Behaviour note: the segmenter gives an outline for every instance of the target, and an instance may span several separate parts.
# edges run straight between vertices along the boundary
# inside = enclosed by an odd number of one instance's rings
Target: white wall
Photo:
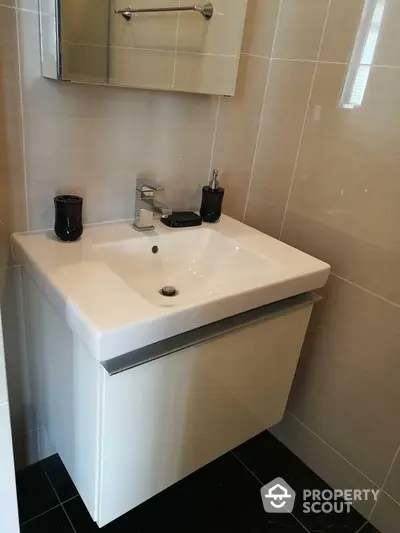
[[[5,533],[18,533],[19,529],[18,512],[15,479],[13,449],[11,431],[11,426],[7,390],[3,338],[1,326],[1,313],[0,316],[0,512],[1,530]]]

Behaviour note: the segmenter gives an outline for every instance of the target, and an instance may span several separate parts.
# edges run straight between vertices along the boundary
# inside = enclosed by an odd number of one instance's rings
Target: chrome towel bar
[[[214,7],[211,3],[207,3],[203,5],[196,5],[180,7],[149,8],[135,9],[128,8],[121,10],[115,10],[115,14],[121,14],[128,22],[132,17],[134,15],[140,13],[168,12],[179,11],[192,11],[200,13],[206,20],[210,20],[213,15],[214,11]]]

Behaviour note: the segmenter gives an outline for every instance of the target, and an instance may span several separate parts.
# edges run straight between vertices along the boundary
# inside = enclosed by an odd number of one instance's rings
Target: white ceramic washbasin
[[[149,302],[157,306],[180,306],[203,303],[213,299],[227,297],[235,290],[248,291],[264,284],[267,271],[271,279],[279,272],[279,263],[268,257],[253,253],[238,245],[235,241],[208,227],[200,227],[185,231],[172,231],[150,236],[140,239],[130,238],[122,242],[101,244],[94,246],[95,256],[102,261],[130,287],[141,295]],[[172,297],[162,295],[160,291],[165,286],[174,287],[178,293]]]
[[[157,221],[154,231],[143,233],[135,231],[129,222],[103,224],[86,227],[80,241],[73,243],[62,243],[55,238],[52,232],[16,234],[13,239],[14,258],[30,271],[35,280],[81,340],[98,360],[107,360],[127,352],[239,313],[321,287],[326,283],[331,268],[326,264],[283,243],[226,216],[222,216],[218,224],[180,229],[169,228]],[[162,296],[159,291],[163,286],[174,286],[179,293],[173,297]],[[159,251],[153,253],[155,245]]]

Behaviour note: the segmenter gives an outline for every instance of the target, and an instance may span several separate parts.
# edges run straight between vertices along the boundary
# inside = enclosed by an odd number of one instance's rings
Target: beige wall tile
[[[400,69],[372,68],[362,103],[358,108],[342,108],[342,96],[348,69],[346,65],[319,64],[297,169],[283,233],[284,240],[330,263],[334,272],[392,301],[400,303],[400,285],[397,280],[400,264],[400,241],[398,237],[400,193],[400,182],[398,178],[398,166],[400,138]]]
[[[275,44],[273,52],[273,57],[289,59],[302,59],[313,60],[317,59],[319,49],[323,30],[324,23],[326,18],[329,0],[282,0],[282,4],[279,19]]]
[[[1,233],[1,246],[0,267],[6,265],[11,259],[9,252],[9,232],[25,230],[27,225],[26,214],[22,136],[21,111],[17,46],[16,19],[16,11],[5,7],[0,7],[0,218],[2,222]]]
[[[399,531],[400,517],[400,505],[384,494],[381,494],[377,505],[370,520],[374,526],[378,529],[380,533],[396,533]]]
[[[269,59],[246,56],[242,56],[240,61],[238,83],[235,98],[221,98],[217,132],[214,152],[213,167],[221,169],[221,185],[226,189],[223,207],[223,212],[242,221],[247,193],[262,105],[269,64]]]
[[[130,21],[126,21],[122,16],[114,13],[114,9],[125,9],[129,3],[132,9],[144,8],[144,5],[149,8],[160,7],[169,7],[172,5],[171,0],[147,0],[144,4],[143,0],[132,0],[127,4],[126,0],[118,0],[115,2],[111,2],[111,26],[110,41],[112,46],[122,46],[134,48],[162,50],[174,51],[176,46],[178,18],[178,14],[173,12],[169,13],[153,13],[139,14],[133,17]]]
[[[174,53],[168,52],[149,50],[142,50],[123,48],[112,48],[110,51],[110,84],[120,86],[153,87],[159,89],[163,88],[168,90],[172,88],[174,69]]]
[[[271,65],[267,93],[249,196],[245,222],[259,230],[278,238],[279,236],[300,138],[308,102],[315,65],[307,62],[295,62],[274,60]]]
[[[361,25],[363,11],[365,4],[365,0],[332,0],[331,6],[322,45],[320,59],[322,61],[345,62],[349,62],[351,58],[357,35],[358,30],[366,32],[369,27],[368,21],[365,17]]]
[[[397,384],[400,371],[400,332],[398,326],[400,322],[400,309],[344,281],[332,276],[327,286],[323,291],[324,301],[318,304],[314,310],[287,409],[378,485],[382,485],[400,440],[400,427],[397,423],[400,400],[400,389]]]
[[[393,466],[389,476],[385,484],[384,489],[386,492],[400,503],[400,451],[397,455],[396,460]]]
[[[191,53],[178,53],[176,57],[174,85],[174,90],[191,92],[195,93],[212,94],[233,95],[235,91],[238,69],[239,57],[231,57],[219,55],[210,55]]]
[[[52,82],[41,77],[40,68],[38,29],[35,16],[27,12],[20,12],[21,42],[26,141],[26,158],[31,229],[47,228],[53,225],[53,195],[62,192],[75,192],[85,197],[85,221],[90,222],[132,217],[135,180],[138,173],[150,172],[167,187],[168,200],[173,199],[182,208],[199,207],[201,186],[207,181],[209,168],[217,102],[216,98],[201,96],[129,90]]]
[[[280,0],[248,0],[247,12],[242,47],[242,52],[249,54],[257,55],[266,57],[270,57],[272,49],[273,40],[275,32],[277,17],[279,9]]]
[[[315,472],[327,483],[332,487],[336,489],[376,489],[378,488],[341,456],[311,431],[287,412],[282,421],[269,430],[277,438]],[[374,499],[360,501],[354,502],[354,508],[366,518],[368,518],[374,504]]]
[[[400,56],[398,52],[400,44],[400,38],[398,30],[398,22],[400,15],[400,5],[398,0],[377,0],[377,2],[367,2],[363,0],[333,0],[329,15],[320,58],[324,61],[348,62],[353,57],[353,62],[382,65],[400,66]]]
[[[181,13],[179,17],[178,50],[184,52],[213,53],[213,54],[232,55],[238,56],[240,54],[246,9],[246,0],[213,0],[214,10],[214,16],[206,23],[203,18],[196,13]]]

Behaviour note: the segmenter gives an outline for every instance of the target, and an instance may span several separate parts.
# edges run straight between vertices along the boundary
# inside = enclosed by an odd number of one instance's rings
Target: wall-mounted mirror
[[[43,75],[54,79],[94,84],[222,95],[233,95],[235,90],[246,9],[248,0],[200,0],[200,4],[192,4],[193,0],[39,0],[40,7]]]

